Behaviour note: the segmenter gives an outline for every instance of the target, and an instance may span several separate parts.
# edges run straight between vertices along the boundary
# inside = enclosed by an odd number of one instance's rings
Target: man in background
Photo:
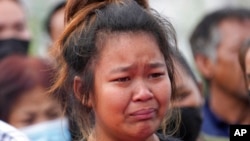
[[[190,41],[194,58],[197,68],[207,84],[207,90],[205,93],[206,97],[206,101],[203,108],[203,118],[202,132],[206,140],[214,141],[221,140],[229,141],[229,125],[234,124],[250,124],[250,110],[246,86],[244,80],[243,74],[241,70],[238,58],[238,53],[240,48],[245,40],[250,37],[250,11],[245,9],[223,9],[206,15],[197,26],[191,36]]]
[[[25,14],[24,8],[19,0],[0,0],[0,60],[9,55],[14,54],[24,54],[24,55],[28,54],[30,39],[31,41],[31,36],[30,32],[28,28],[27,21],[26,12]]]

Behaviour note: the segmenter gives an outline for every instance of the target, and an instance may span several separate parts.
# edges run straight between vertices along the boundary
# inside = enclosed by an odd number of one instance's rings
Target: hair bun
[[[68,0],[66,5],[65,16],[65,22],[69,22],[71,18],[75,17],[75,15],[85,7],[87,7],[87,6],[92,4],[101,5],[109,3],[121,2],[125,0]],[[148,4],[148,0],[133,0],[135,1],[144,8],[148,8],[149,7]]]

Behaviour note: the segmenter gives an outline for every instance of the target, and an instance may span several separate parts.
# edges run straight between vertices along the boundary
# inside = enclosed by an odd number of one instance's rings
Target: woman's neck
[[[106,133],[105,135],[101,133],[97,133],[96,131],[94,132],[88,137],[87,141],[160,141],[158,136],[155,134],[151,134],[153,135],[147,138],[148,139],[144,139],[134,138],[134,139],[126,137],[122,138],[124,137],[119,137],[119,138],[108,136]]]

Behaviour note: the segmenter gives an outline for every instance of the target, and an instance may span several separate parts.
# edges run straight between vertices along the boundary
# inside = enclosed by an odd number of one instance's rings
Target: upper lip
[[[132,116],[141,115],[149,114],[157,110],[155,109],[157,108],[144,108],[137,110],[129,114]]]

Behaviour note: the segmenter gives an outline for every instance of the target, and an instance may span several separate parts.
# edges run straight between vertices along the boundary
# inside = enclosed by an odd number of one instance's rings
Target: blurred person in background
[[[14,54],[28,54],[30,39],[31,41],[31,35],[27,25],[27,18],[25,13],[24,8],[19,0],[0,0],[0,60],[9,55]]]
[[[50,38],[52,46],[54,44],[61,34],[63,32],[64,28],[64,13],[65,9],[66,1],[62,1],[58,3],[57,3],[52,9],[48,15],[48,16],[45,22],[45,28]],[[50,44],[49,46],[51,46]]]
[[[174,136],[178,137],[184,141],[198,141],[200,133],[202,121],[201,111],[201,107],[203,103],[203,97],[201,93],[201,86],[197,79],[196,78],[191,68],[180,51],[176,50],[174,56],[174,63],[176,70],[176,95],[178,100],[172,105],[180,109],[181,117],[181,121],[180,126],[177,132]]]
[[[246,9],[222,9],[206,15],[194,30],[190,38],[190,41],[194,58],[197,68],[207,85],[207,90],[205,91],[206,99],[203,109],[203,116],[202,133],[206,140],[211,141],[219,140],[224,141],[229,141],[229,124],[244,124],[249,123],[250,117],[250,112],[245,112],[250,110],[248,103],[248,97],[244,78],[239,64],[238,53],[242,44],[250,35],[250,11]]]
[[[195,75],[184,56],[183,55],[179,50],[175,50],[174,53],[175,53],[174,58],[174,63],[176,70],[176,76],[175,76],[177,81],[176,86],[177,88],[176,93],[178,96],[178,101],[175,102],[173,106],[180,107],[198,107],[202,105],[203,103],[203,95],[201,94],[202,88],[201,84],[198,81]]]
[[[12,126],[5,122],[0,120],[0,141],[29,141],[29,139],[21,132]]]
[[[245,79],[248,91],[249,97],[250,95],[250,49],[249,51],[250,47],[250,39],[248,39],[243,45],[239,52],[239,59],[242,70],[244,74]]]
[[[46,141],[68,141],[70,137],[68,130],[67,120],[61,117],[62,113],[62,109],[56,99],[46,93],[48,88],[52,85],[52,81],[53,77],[55,71],[52,66],[48,60],[32,57],[16,55],[12,55],[7,57],[0,62],[0,119],[8,123],[22,131],[33,141],[41,140]]]
[[[248,94],[248,107],[250,107],[250,36],[249,39],[245,41],[242,47],[241,49],[240,47],[239,55],[239,59],[243,74],[244,74],[244,76],[247,88]],[[246,123],[250,125],[250,122]],[[248,113],[247,111],[246,114]]]
[[[50,39],[49,50],[53,47],[54,43],[56,43],[57,40],[62,33],[64,29],[64,16],[66,1],[60,1],[55,5],[49,13],[47,18],[45,21],[45,25],[44,25]],[[80,132],[77,126],[75,125],[78,124],[70,119],[69,118],[69,123],[72,140],[74,140],[78,138],[79,135],[80,137]],[[67,112],[66,115],[68,114]]]
[[[176,89],[175,94],[177,98],[177,99],[172,106],[181,111],[180,112],[181,118],[180,122],[180,126],[174,135],[174,137],[180,138],[181,140],[186,141],[200,141],[201,139],[200,134],[202,121],[201,108],[203,104],[203,97],[201,93],[201,85],[196,78],[191,68],[180,51],[178,50],[173,50],[174,54],[173,58],[175,69]],[[170,125],[170,131],[173,130]],[[158,131],[161,132],[161,130]]]

